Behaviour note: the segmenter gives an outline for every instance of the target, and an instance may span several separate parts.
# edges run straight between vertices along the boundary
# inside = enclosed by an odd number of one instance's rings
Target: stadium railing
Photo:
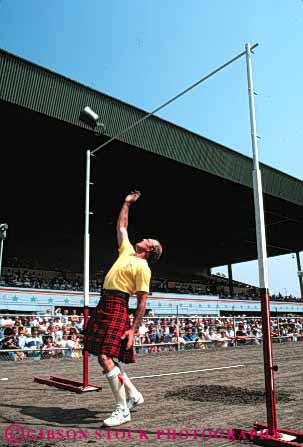
[[[253,345],[262,345],[262,338],[249,336],[250,337],[231,337],[227,339],[216,340],[189,341],[160,343],[138,344],[134,344],[134,351],[139,354],[155,353],[173,351],[183,351],[191,349],[207,350],[230,349]],[[77,359],[82,358],[83,348],[69,348],[57,347],[45,348],[39,347],[35,349],[26,348],[24,349],[0,349],[0,361],[18,361],[56,359]],[[293,342],[291,343],[303,341],[303,336],[297,335],[289,335],[287,336],[281,336],[272,338],[274,343]]]

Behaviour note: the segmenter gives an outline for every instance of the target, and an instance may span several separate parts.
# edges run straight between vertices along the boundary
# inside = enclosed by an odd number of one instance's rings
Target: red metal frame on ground
[[[41,383],[75,392],[79,393],[91,391],[99,391],[103,388],[101,386],[93,385],[89,384],[88,354],[88,352],[84,350],[83,353],[83,381],[77,381],[73,379],[64,378],[56,376],[51,376],[47,379],[48,378],[42,378],[34,377],[35,382]],[[88,327],[87,326],[89,314],[89,310],[88,306],[84,306],[84,328]]]
[[[50,376],[48,379],[35,377],[34,380],[36,382],[45,384],[59,388],[67,389],[67,390],[79,393],[91,391],[99,391],[103,388],[100,386],[87,384],[85,386],[83,382],[56,376]]]
[[[255,421],[254,428],[258,433],[252,436],[251,431],[236,429],[234,429],[237,439],[243,439],[244,434],[255,444],[273,447],[284,446],[303,447],[303,433],[294,431],[289,429],[282,429],[277,427],[276,404],[274,377],[274,371],[278,370],[277,366],[273,365],[272,339],[270,323],[270,317],[269,296],[268,289],[262,287],[260,290],[261,306],[262,322],[263,344],[264,372],[265,378],[266,405],[267,413],[267,424],[256,422]]]
[[[292,430],[278,428],[276,433],[271,435],[269,433],[269,428],[267,424],[256,422],[254,425],[254,429],[250,431],[246,430],[235,429],[234,431],[236,439],[243,440],[249,440],[255,444],[268,447],[302,447],[303,443],[303,433]]]

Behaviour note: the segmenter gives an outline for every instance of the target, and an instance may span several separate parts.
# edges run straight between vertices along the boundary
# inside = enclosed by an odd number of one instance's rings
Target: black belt
[[[124,299],[128,299],[129,298],[129,294],[125,292],[117,290],[103,289],[102,292],[102,296],[116,296],[120,297]]]

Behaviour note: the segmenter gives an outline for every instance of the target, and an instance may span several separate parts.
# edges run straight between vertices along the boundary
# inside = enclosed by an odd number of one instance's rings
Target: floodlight
[[[0,224],[0,261],[0,278],[2,274],[2,262],[3,252],[4,240],[5,240],[7,235],[8,225],[7,223],[2,223],[4,224]]]
[[[100,126],[104,127],[104,124],[99,121],[100,119],[99,115],[95,112],[88,106],[86,106],[80,113],[79,119],[84,123],[92,127]]]
[[[8,229],[8,224],[4,223],[2,224],[0,224],[0,239],[2,239],[2,240],[6,238],[6,233]]]

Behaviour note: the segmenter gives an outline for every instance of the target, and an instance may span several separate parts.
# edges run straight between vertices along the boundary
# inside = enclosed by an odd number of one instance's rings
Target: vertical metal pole
[[[237,345],[236,332],[236,327],[235,316],[233,313],[233,323],[234,339],[234,347],[238,346]]]
[[[280,323],[280,318],[278,315],[277,320],[278,331],[279,339],[279,343],[280,345],[282,341],[280,332],[281,328]]]
[[[277,324],[278,331],[279,337],[280,335],[280,319],[278,315],[278,307],[276,307]]]
[[[177,351],[180,351],[180,340],[179,342],[180,329],[179,312],[179,307],[177,304]]]
[[[86,171],[85,194],[85,215],[84,238],[84,328],[86,328],[88,323],[89,311],[89,274],[90,252],[89,218],[90,214],[89,208],[90,200],[90,159],[91,155],[90,150],[87,150],[86,155]],[[83,386],[84,388],[88,387],[88,353],[84,348],[83,355]]]
[[[229,288],[229,292],[230,296],[233,296],[234,291],[233,288],[233,280],[232,269],[232,265],[230,264],[228,264],[228,274]]]
[[[301,271],[300,252],[296,252],[297,268],[298,271]],[[299,276],[299,281],[301,296],[302,299],[303,297],[303,280],[302,276]],[[1,277],[1,273],[0,275]]]
[[[4,240],[2,237],[1,241],[0,252],[0,277],[1,279],[2,271],[2,264],[3,250]]]
[[[253,154],[253,182],[257,243],[258,255],[259,277],[261,300],[262,325],[263,341],[264,370],[265,378],[266,401],[268,433],[273,436],[277,433],[276,410],[276,402],[274,380],[272,345],[270,322],[269,291],[268,288],[268,272],[266,242],[263,201],[261,175],[259,167],[258,151],[255,113],[251,55],[251,46],[247,42],[246,48],[247,78],[248,82],[249,104],[250,112],[251,134]]]

